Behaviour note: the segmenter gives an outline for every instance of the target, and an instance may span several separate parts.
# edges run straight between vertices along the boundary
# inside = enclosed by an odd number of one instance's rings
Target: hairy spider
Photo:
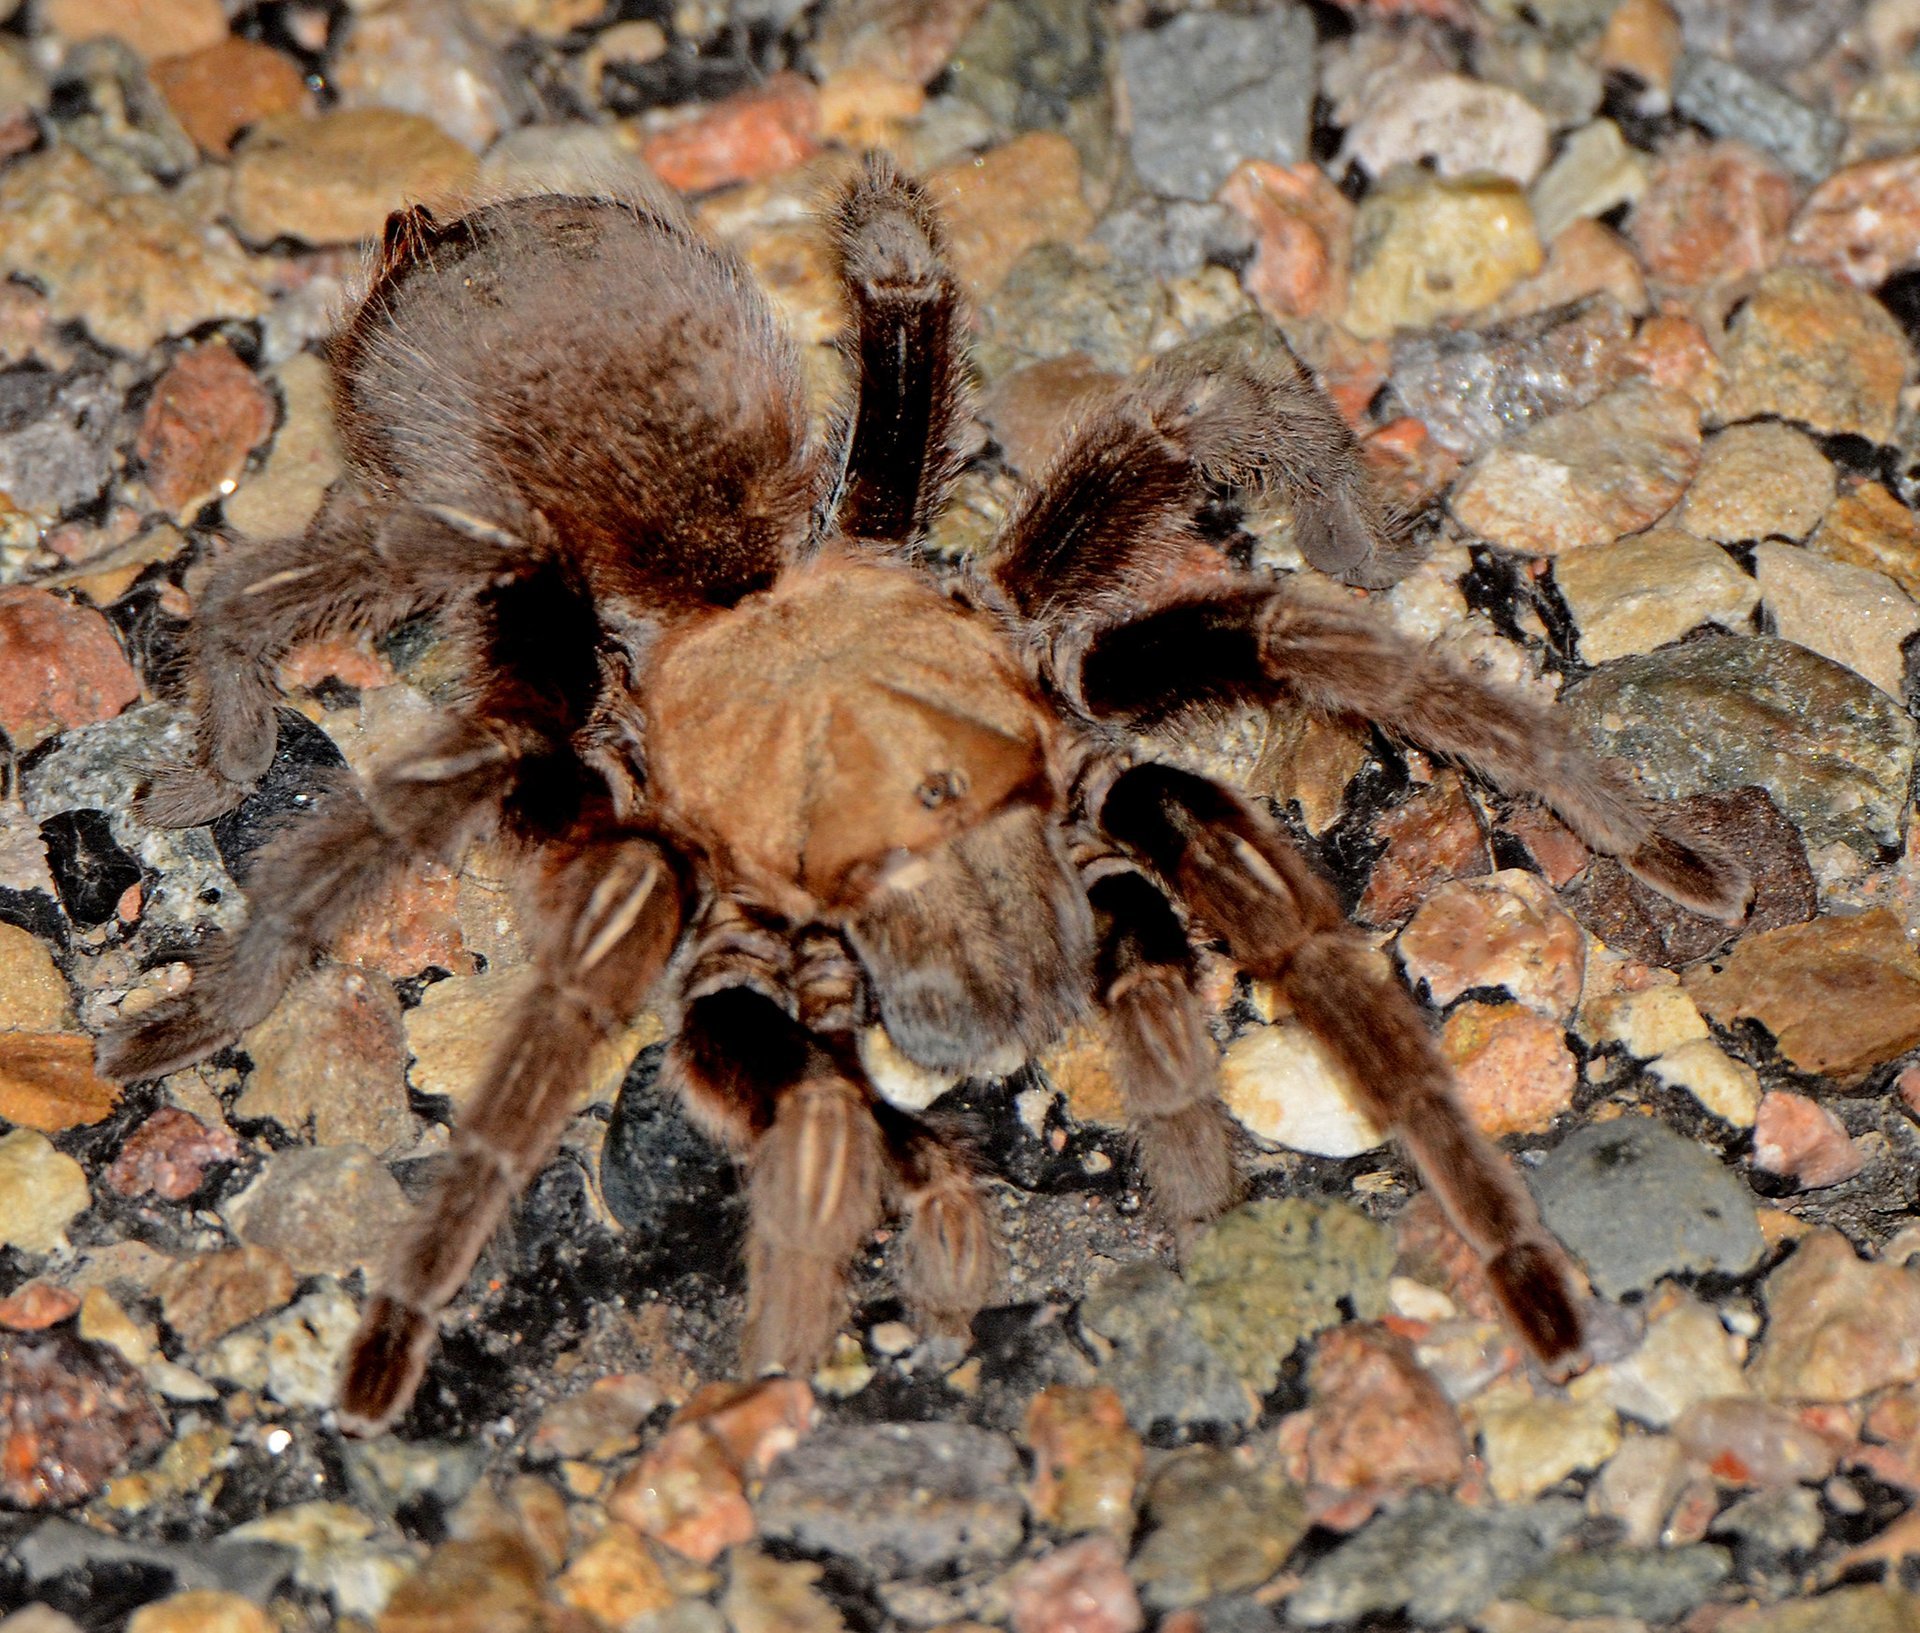
[[[1345,923],[1335,896],[1257,804],[1140,748],[1194,713],[1246,706],[1360,715],[1509,791],[1539,794],[1586,840],[1680,903],[1737,920],[1747,879],[1576,741],[1560,718],[1448,666],[1356,610],[1233,572],[1195,517],[1220,486],[1269,486],[1292,500],[1306,557],[1351,582],[1381,582],[1395,565],[1350,432],[1285,351],[1163,358],[1082,416],[1019,500],[981,567],[940,570],[919,547],[957,472],[968,414],[963,305],[927,195],[884,160],[869,159],[832,208],[854,394],[828,436],[812,433],[797,350],[740,264],[658,199],[549,195],[492,202],[445,223],[418,207],[392,217],[370,289],[332,351],[338,419],[352,468],[303,537],[233,548],[204,591],[195,625],[196,758],[155,773],[143,810],[166,825],[203,823],[240,802],[274,753],[273,661],[299,639],[437,612],[463,639],[465,692],[422,742],[359,789],[344,775],[258,859],[245,928],[199,960],[191,986],[103,1041],[103,1072],[148,1079],[205,1056],[252,1025],[393,871],[497,832],[520,845],[537,975],[456,1132],[447,1166],[372,1297],[340,1390],[341,1422],[372,1433],[408,1405],[436,1327],[515,1195],[552,1155],[594,1046],[655,996],[672,1017],[667,1069],[697,1121],[741,1156],[749,1182],[744,1367],[808,1366],[845,1318],[845,1265],[889,1210],[903,1217],[905,1295],[926,1325],[960,1332],[995,1287],[998,1251],[964,1153],[872,1090],[855,1039],[875,1018],[908,1060],[952,1073],[987,1072],[1046,1046],[1089,1001],[1107,1014],[1142,1166],[1164,1217],[1182,1232],[1226,1208],[1238,1191],[1210,1033],[1193,985],[1196,934],[1268,979],[1342,1064],[1366,1112],[1403,1138],[1536,1354],[1551,1363],[1577,1351],[1583,1330],[1558,1252],[1506,1164],[1464,1116],[1422,1013]]]

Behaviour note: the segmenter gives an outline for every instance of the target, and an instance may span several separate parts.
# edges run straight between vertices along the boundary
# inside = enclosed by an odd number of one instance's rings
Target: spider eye
[[[963,796],[967,792],[968,780],[963,772],[955,770],[944,770],[930,773],[916,789],[916,797],[925,808],[932,810]]]

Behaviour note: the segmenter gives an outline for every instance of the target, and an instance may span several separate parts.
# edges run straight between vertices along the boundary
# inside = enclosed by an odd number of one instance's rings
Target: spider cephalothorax
[[[906,1294],[928,1324],[959,1330],[992,1292],[997,1253],[964,1153],[872,1092],[855,1040],[876,1019],[908,1059],[945,1072],[989,1072],[1048,1044],[1084,1005],[1105,1010],[1147,1180],[1177,1231],[1220,1213],[1237,1188],[1190,938],[1215,937],[1329,1045],[1370,1114],[1404,1138],[1536,1353],[1552,1362],[1579,1348],[1581,1325],[1555,1248],[1508,1168],[1464,1118],[1422,1015],[1344,922],[1335,897],[1260,807],[1223,786],[1140,755],[1138,745],[1197,711],[1245,705],[1355,714],[1465,765],[1501,790],[1539,794],[1584,838],[1675,899],[1729,919],[1744,911],[1747,880],[1582,747],[1559,718],[1447,666],[1356,611],[1233,572],[1194,521],[1213,489],[1260,484],[1290,498],[1307,558],[1356,583],[1391,570],[1381,522],[1344,424],[1284,352],[1192,351],[1154,364],[1071,426],[977,569],[938,572],[915,549],[956,473],[967,415],[960,298],[925,194],[883,161],[868,161],[834,206],[855,395],[829,437],[812,434],[797,352],[740,266],[661,202],[551,195],[495,202],[445,224],[419,208],[393,219],[371,289],[334,348],[337,411],[352,470],[303,537],[234,548],[210,581],[196,619],[197,758],[157,773],[144,809],[168,824],[207,821],[244,798],[275,746],[271,664],[298,639],[437,613],[466,655],[464,695],[419,745],[359,789],[343,777],[256,864],[246,928],[201,959],[191,986],[105,1041],[103,1071],[148,1078],[202,1057],[251,1025],[394,869],[496,832],[522,854],[536,978],[368,1312],[342,1384],[342,1422],[364,1432],[392,1421],[414,1393],[435,1326],[516,1193],[547,1160],[576,1101],[591,1047],[652,1000],[670,1016],[669,1072],[696,1118],[739,1153],[749,1175],[747,1366],[809,1364],[844,1317],[844,1265],[889,1209],[904,1219]]]

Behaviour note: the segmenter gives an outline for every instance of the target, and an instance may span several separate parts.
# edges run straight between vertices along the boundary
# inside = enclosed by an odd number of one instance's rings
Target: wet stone
[[[1663,1550],[1611,1549],[1567,1555],[1551,1560],[1508,1589],[1508,1595],[1550,1615],[1566,1617],[1633,1616],[1656,1622],[1675,1621],[1703,1603],[1732,1571],[1730,1551],[1712,1544]]]
[[[167,1201],[184,1202],[200,1189],[211,1166],[237,1161],[242,1149],[232,1132],[223,1125],[210,1128],[193,1114],[175,1106],[163,1106],[145,1119],[127,1140],[105,1175],[109,1188],[121,1196],[153,1195]]]
[[[114,717],[139,696],[139,683],[105,619],[92,609],[66,603],[45,590],[18,586],[0,589],[0,724],[16,753],[23,753],[61,731]]]
[[[251,452],[273,431],[278,406],[250,370],[224,343],[210,342],[184,352],[158,381],[143,418],[134,450],[144,464],[147,487],[156,502],[184,525],[206,504],[230,491]]]
[[[1792,1401],[1852,1401],[1890,1385],[1910,1382],[1920,1375],[1920,1274],[1904,1267],[1861,1260],[1846,1239],[1834,1231],[1819,1231],[1802,1241],[1791,1256],[1767,1277],[1764,1294],[1769,1324],[1747,1376],[1756,1389],[1773,1399]]]
[[[1763,271],[1775,262],[1794,210],[1794,187],[1790,178],[1742,143],[1718,143],[1673,151],[1655,167],[1648,191],[1640,198],[1627,229],[1651,277],[1684,287],[1733,280]]]
[[[263,1247],[246,1246],[235,1250],[203,1254],[170,1268],[157,1284],[164,1319],[191,1352],[202,1350],[235,1328],[288,1304],[298,1282],[284,1257]]]
[[[142,882],[144,874],[138,862],[115,841],[107,813],[96,809],[80,808],[54,814],[39,825],[55,886],[69,918],[81,928],[92,928],[113,919],[125,893]]]
[[[320,1146],[358,1144],[389,1155],[411,1141],[415,1130],[406,1090],[406,1041],[400,1004],[390,983],[377,974],[346,965],[326,965],[297,984],[241,1042],[255,1065],[232,1112],[238,1118],[267,1118],[294,1134],[308,1131]]]
[[[1814,848],[1842,840],[1868,859],[1900,839],[1913,756],[1914,726],[1890,697],[1848,669],[1776,637],[1706,638],[1618,662],[1566,690],[1561,701],[1577,717],[1597,752],[1627,760],[1646,792],[1663,799],[1754,784],[1764,787]]]
[[[1700,447],[1698,412],[1692,400],[1680,393],[1633,382],[1588,405],[1536,423],[1473,463],[1454,490],[1451,507],[1463,526],[1499,546],[1529,555],[1554,555],[1580,546],[1605,544],[1658,520],[1682,494],[1698,466]]]
[[[1755,567],[1761,595],[1772,620],[1774,633],[1851,668],[1897,699],[1903,694],[1907,665],[1905,645],[1920,628],[1920,607],[1891,579],[1878,572],[1834,562],[1794,545],[1768,542],[1755,551]]]
[[[1362,203],[1354,226],[1352,285],[1346,327],[1362,338],[1384,338],[1400,328],[1423,328],[1445,318],[1470,314],[1488,307],[1521,280],[1541,269],[1543,252],[1525,196],[1513,182],[1473,176],[1455,181],[1419,175],[1375,188]]]
[[[1860,1173],[1866,1159],[1852,1141],[1843,1123],[1830,1111],[1807,1097],[1786,1091],[1771,1091],[1760,1100],[1754,1132],[1754,1165],[1766,1172],[1795,1180],[1801,1189],[1815,1189],[1842,1183]]]
[[[1184,13],[1158,29],[1128,31],[1118,42],[1119,63],[1131,114],[1131,155],[1136,172],[1151,189],[1170,197],[1208,200],[1241,160],[1254,157],[1285,165],[1306,157],[1314,88],[1315,29],[1307,9],[1290,5],[1252,18],[1216,13]]]
[[[66,1248],[66,1227],[90,1206],[91,1195],[86,1175],[79,1164],[55,1148],[43,1134],[28,1128],[18,1128],[0,1137],[0,1246],[10,1246],[30,1254],[45,1254]]]
[[[1432,892],[1395,944],[1409,981],[1425,984],[1435,1003],[1444,1007],[1473,988],[1500,987],[1529,1007],[1552,1016],[1569,1017],[1578,1003],[1585,964],[1584,939],[1577,923],[1556,904],[1551,891],[1536,875],[1508,868],[1483,879],[1455,880]]]
[[[1394,395],[1441,446],[1465,458],[1477,456],[1517,431],[1560,412],[1588,404],[1624,381],[1628,372],[1624,349],[1634,326],[1617,300],[1603,296],[1477,328],[1445,329],[1401,336],[1394,341],[1391,380]]]
[[[199,50],[170,56],[152,65],[150,76],[177,120],[205,154],[218,158],[227,155],[235,137],[252,124],[275,115],[305,111],[312,97],[298,63],[284,53],[258,41],[230,35]]]
[[[1148,1261],[1121,1266],[1095,1285],[1080,1307],[1081,1324],[1112,1347],[1100,1358],[1099,1381],[1113,1388],[1125,1405],[1129,1421],[1144,1434],[1158,1422],[1249,1424],[1258,1413],[1255,1401],[1226,1358],[1202,1336],[1194,1321],[1187,1288],[1171,1271]]]
[[[243,1243],[276,1251],[298,1272],[343,1275],[358,1267],[371,1274],[383,1265],[392,1235],[409,1216],[410,1209],[394,1177],[362,1146],[296,1147],[274,1153],[257,1179],[222,1208],[226,1219]]]
[[[1598,544],[1561,554],[1554,563],[1554,580],[1579,629],[1581,658],[1595,664],[1656,649],[1708,621],[1730,630],[1744,629],[1760,599],[1760,588],[1721,548],[1676,527],[1659,526],[1608,544]]]
[[[1013,1443],[1001,1435],[962,1424],[919,1423],[858,1425],[826,1429],[808,1440],[806,1454],[775,1465],[755,1507],[761,1530],[808,1550],[829,1550],[856,1557],[880,1575],[897,1576],[955,1567],[971,1568],[1009,1555],[1023,1539],[1024,1507],[1015,1488],[1020,1463]]]
[[[1769,153],[1794,175],[1816,181],[1831,172],[1845,137],[1845,123],[1812,107],[1731,62],[1715,57],[1690,54],[1682,59],[1674,79],[1673,98],[1678,111],[1719,137],[1741,140]]]
[[[1609,1298],[1651,1286],[1663,1276],[1692,1269],[1744,1273],[1760,1260],[1765,1246],[1746,1187],[1708,1151],[1650,1118],[1629,1116],[1576,1131],[1527,1176],[1549,1229],[1581,1260],[1597,1288]]]
[[[1262,1584],[1273,1576],[1308,1528],[1307,1510],[1299,1492],[1282,1481],[1244,1466],[1227,1451],[1197,1447],[1173,1455],[1156,1472],[1142,1500],[1146,1534],[1132,1561],[1132,1572],[1147,1603],[1157,1609],[1175,1609]]]
[[[1835,479],[1832,465],[1810,437],[1790,426],[1769,421],[1728,427],[1708,438],[1703,446],[1701,463],[1674,523],[1701,538],[1730,543],[1778,537],[1803,540],[1820,520],[1834,499]]]
[[[82,1340],[70,1328],[58,1327],[35,1333],[0,1333],[0,1502],[23,1510],[70,1506],[97,1494],[111,1477],[157,1450],[168,1439],[167,1423],[138,1373],[112,1349]]]

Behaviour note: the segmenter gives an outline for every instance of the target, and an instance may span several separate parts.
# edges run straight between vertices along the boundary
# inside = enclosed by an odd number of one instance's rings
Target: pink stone
[[[229,488],[244,468],[249,455],[273,430],[277,412],[273,397],[252,372],[225,344],[215,341],[186,350],[160,378],[144,415],[134,450],[145,465],[147,487],[160,507],[185,521]]]
[[[1093,1534],[1071,1542],[1021,1567],[1013,1576],[1009,1594],[1014,1633],[1139,1633],[1146,1623],[1118,1542],[1104,1534]]]
[[[36,1278],[23,1284],[0,1301],[0,1326],[15,1331],[38,1331],[64,1320],[77,1311],[81,1301],[77,1293]]]
[[[1331,1330],[1320,1339],[1311,1371],[1313,1402],[1309,1410],[1305,1446],[1308,1476],[1315,1486],[1374,1494],[1395,1494],[1421,1486],[1451,1487],[1461,1479],[1466,1467],[1466,1444],[1457,1414],[1436,1382],[1415,1360],[1412,1346],[1405,1338],[1378,1324],[1352,1324]]]
[[[211,1164],[235,1161],[240,1154],[239,1141],[225,1126],[212,1130],[187,1111],[171,1106],[158,1109],[137,1128],[107,1171],[107,1184],[118,1195],[132,1197],[151,1193],[170,1201],[184,1201],[199,1189]]]
[[[1685,1409],[1673,1425],[1673,1434],[1690,1457],[1723,1484],[1773,1486],[1817,1481],[1833,1471],[1837,1450],[1828,1437],[1805,1425],[1793,1409],[1753,1397],[1727,1396],[1698,1401]]]
[[[642,156],[666,184],[687,192],[703,191],[736,182],[764,179],[795,166],[816,152],[819,118],[818,95],[811,83],[793,73],[778,73],[761,85],[741,92],[705,108],[691,118],[652,133],[642,143]]]
[[[1442,1032],[1442,1048],[1454,1068],[1458,1092],[1477,1126],[1491,1136],[1545,1132],[1556,1116],[1571,1108],[1576,1080],[1576,1066],[1560,1023],[1523,1005],[1468,1002],[1449,1015]]]
[[[1761,1100],[1754,1133],[1754,1164],[1763,1171],[1796,1179],[1804,1190],[1838,1184],[1859,1173],[1865,1162],[1843,1125],[1834,1114],[1811,1099],[1786,1091],[1769,1091]]]
[[[16,753],[24,752],[60,731],[113,718],[140,696],[140,684],[103,615],[89,608],[73,605],[40,588],[16,587],[0,590],[0,724]]]
[[[1409,981],[1425,981],[1436,1003],[1445,1006],[1473,987],[1503,987],[1527,1007],[1564,1019],[1578,1003],[1585,969],[1585,937],[1578,924],[1555,903],[1551,891],[1536,875],[1507,869],[1483,879],[1453,880],[1432,893],[1399,937],[1398,947]]]

